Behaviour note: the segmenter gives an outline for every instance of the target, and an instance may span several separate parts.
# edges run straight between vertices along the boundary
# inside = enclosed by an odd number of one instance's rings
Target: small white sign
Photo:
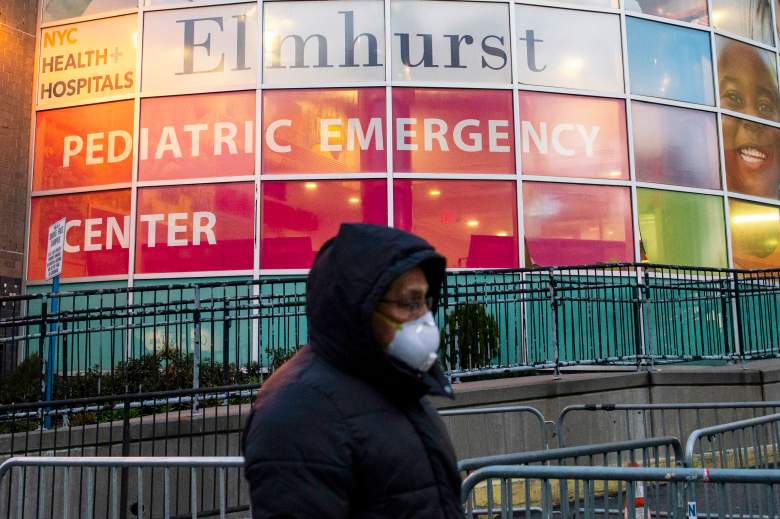
[[[687,518],[690,519],[697,519],[698,514],[697,513],[697,503],[695,502],[688,502],[687,507]]]
[[[48,240],[46,262],[46,279],[48,280],[60,275],[62,271],[64,244],[66,224],[66,218],[62,218],[50,226],[48,232]]]

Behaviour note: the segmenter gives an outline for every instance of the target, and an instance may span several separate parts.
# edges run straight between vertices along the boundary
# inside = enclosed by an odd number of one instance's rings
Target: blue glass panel
[[[628,17],[627,22],[627,34],[631,93],[709,105],[714,105],[714,86],[709,33],[663,23]]]

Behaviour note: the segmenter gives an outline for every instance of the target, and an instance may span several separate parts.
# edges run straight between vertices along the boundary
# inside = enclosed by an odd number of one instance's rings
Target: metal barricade
[[[699,469],[677,468],[672,469],[640,468],[550,466],[492,466],[479,469],[467,477],[462,486],[462,496],[468,518],[550,518],[554,517],[617,518],[646,519],[664,517],[675,519],[707,518],[711,517],[751,519],[775,518],[780,507],[780,471],[755,469]],[[701,499],[701,487],[711,487],[713,499]],[[637,501],[637,494],[644,493],[644,499]]]
[[[86,519],[136,517],[140,519],[184,517],[236,517],[235,513],[242,513],[242,517],[248,517],[249,503],[238,501],[238,486],[244,485],[243,476],[238,483],[228,482],[228,470],[239,471],[243,466],[243,457],[14,457],[0,464],[0,517],[18,519],[41,518]]]
[[[662,468],[675,466],[682,463],[684,457],[682,445],[678,439],[673,437],[660,437],[644,440],[638,440],[573,447],[569,447],[529,452],[521,452],[510,454],[480,457],[461,460],[458,465],[460,471],[467,472],[493,465],[518,465],[549,464],[583,466],[636,466]]]
[[[589,404],[571,405],[564,408],[559,415],[556,424],[556,434],[559,447],[574,445],[631,440],[663,436],[673,436],[679,438],[686,438],[695,430],[713,425],[780,412],[780,401],[755,401],[747,402],[658,403],[654,404]],[[578,416],[574,426],[568,427],[569,419],[573,414]]]
[[[758,468],[775,469],[780,468],[778,460],[778,449],[780,449],[780,413],[723,424],[696,430],[689,437],[686,444],[685,461],[688,467],[702,466],[709,468]]]
[[[508,452],[527,450],[547,449],[549,445],[547,436],[547,425],[553,426],[552,422],[546,420],[543,414],[537,409],[531,406],[515,405],[476,408],[476,407],[442,410],[438,413],[445,421],[455,444],[469,444],[468,439],[460,437],[468,434],[468,430],[486,430],[513,431],[511,435],[503,434],[500,439],[496,438],[486,438],[483,433],[479,448],[487,449],[493,452],[501,451]],[[454,417],[466,417],[480,417],[482,423],[468,422],[460,429]],[[533,422],[527,427],[523,421],[522,416],[530,418]],[[488,424],[488,415],[495,419],[492,424]]]

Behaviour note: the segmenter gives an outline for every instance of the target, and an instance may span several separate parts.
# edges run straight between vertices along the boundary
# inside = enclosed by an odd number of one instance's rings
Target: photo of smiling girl
[[[744,43],[718,36],[717,43],[720,101],[721,108],[776,122],[780,117],[780,100],[774,55]],[[723,137],[728,191],[767,198],[777,199],[780,186],[780,130],[763,124],[723,115]]]

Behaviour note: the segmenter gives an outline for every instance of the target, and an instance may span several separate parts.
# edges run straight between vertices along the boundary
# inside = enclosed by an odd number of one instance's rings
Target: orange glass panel
[[[734,264],[736,268],[750,269],[761,268],[775,268],[780,267],[780,207],[754,203],[733,199],[729,199],[730,221],[732,239]]]
[[[519,108],[521,123],[522,163],[523,174],[530,175],[563,176],[591,178],[628,179],[628,164],[626,118],[625,104],[623,100],[532,92],[519,92]]]
[[[394,180],[394,226],[419,235],[429,241],[446,258],[448,267],[485,268],[518,268],[517,214],[515,181],[442,180]]]
[[[309,268],[323,243],[336,234],[341,223],[348,222],[357,222],[387,225],[387,189],[385,180],[345,181],[329,181],[265,181],[262,185],[262,224],[261,269],[298,269]]]
[[[527,254],[532,266],[547,266],[634,261],[630,192],[629,188],[533,182],[524,182],[523,187],[524,214]]]
[[[281,173],[343,173],[382,172],[387,170],[385,150],[385,88],[366,88],[360,89],[279,90],[263,92],[263,151],[262,174]]]
[[[30,237],[28,255],[28,280],[44,280],[47,247],[48,229],[50,225],[63,217],[67,218],[62,278],[101,276],[127,274],[128,269],[130,226],[130,190],[118,190],[91,193],[33,198],[31,204]]]
[[[36,120],[36,136],[32,191],[51,190],[123,183],[131,181],[134,101],[117,102],[38,112]]]
[[[139,147],[139,180],[188,179],[229,176],[252,175],[254,171],[254,147],[255,91],[152,98],[141,100],[141,109]]]

